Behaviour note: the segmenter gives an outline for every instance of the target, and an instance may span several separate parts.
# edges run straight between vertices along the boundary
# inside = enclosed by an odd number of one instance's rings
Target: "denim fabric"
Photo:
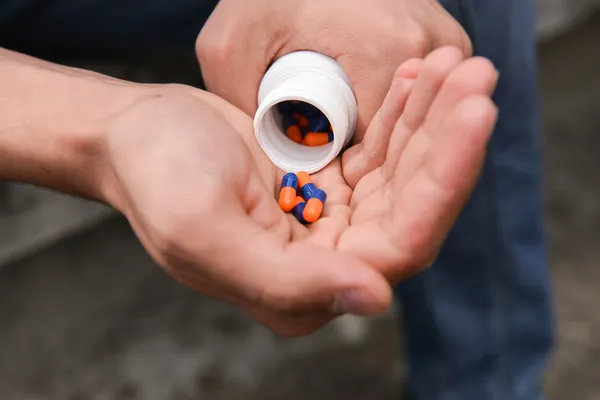
[[[409,369],[408,389],[414,400],[540,400],[540,380],[553,342],[554,322],[542,223],[539,125],[534,38],[534,0],[441,0],[447,9],[461,22],[473,40],[476,54],[490,58],[500,72],[499,84],[494,98],[500,109],[499,119],[482,176],[473,196],[447,241],[435,265],[428,271],[400,285],[396,290],[405,323]],[[0,3],[0,45],[39,55],[71,53],[77,54],[144,53],[157,50],[192,49],[197,34],[218,0],[124,0],[114,3],[98,0],[6,0]]]
[[[175,50],[193,51],[196,38],[204,23],[219,0],[120,0],[116,1],[96,0],[0,0],[0,46],[9,48],[42,57],[67,56],[99,57],[114,56],[120,57],[155,52],[167,52]]]
[[[472,38],[475,54],[487,57],[493,61],[501,75],[494,99],[501,110],[481,179],[470,201],[450,235],[435,264],[430,270],[398,286],[396,292],[404,318],[409,366],[408,391],[410,400],[541,400],[540,381],[553,343],[554,333],[554,315],[545,249],[542,214],[539,117],[537,91],[537,65],[534,34],[534,5],[532,0],[450,0],[441,2],[463,25]]]

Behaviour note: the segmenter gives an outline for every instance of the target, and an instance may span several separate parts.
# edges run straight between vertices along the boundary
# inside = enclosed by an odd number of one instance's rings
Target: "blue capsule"
[[[317,188],[313,183],[307,183],[301,187],[300,192],[301,196],[307,201],[311,198],[318,189]]]
[[[296,199],[296,203],[293,209],[292,208],[292,213],[300,223],[306,225],[307,221],[304,219],[303,215],[306,205],[306,203],[303,198],[298,196]]]
[[[281,187],[288,187],[292,188],[296,191],[298,184],[298,178],[296,174],[294,173],[286,173],[282,179],[282,183]]]

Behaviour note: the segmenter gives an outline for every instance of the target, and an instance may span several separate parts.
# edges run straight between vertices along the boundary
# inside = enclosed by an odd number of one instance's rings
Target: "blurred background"
[[[124,220],[103,206],[26,186],[0,183],[0,398],[33,400],[126,399],[164,400],[169,399],[306,399],[399,399],[404,368],[400,343],[402,329],[393,312],[375,319],[342,318],[314,336],[282,341],[233,308],[205,298],[174,283],[154,265]],[[550,400],[600,400],[600,269],[600,162],[596,152],[600,150],[600,2],[587,0],[539,0],[540,87],[543,107],[546,211],[552,270],[558,308],[559,344],[545,386]],[[73,64],[130,80],[198,83],[199,77],[193,54],[165,59],[148,59],[126,64],[95,60],[69,60]]]

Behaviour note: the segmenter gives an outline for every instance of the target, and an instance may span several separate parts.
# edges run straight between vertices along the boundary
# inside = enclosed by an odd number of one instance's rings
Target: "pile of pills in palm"
[[[284,212],[291,212],[301,224],[306,224],[313,223],[321,217],[327,196],[323,190],[317,188],[312,181],[309,174],[305,172],[300,172],[296,174],[292,173],[288,173],[283,176],[278,204]]]
[[[278,104],[278,109],[282,116],[284,132],[289,139],[297,143],[312,147],[325,145],[333,141],[334,136],[332,127],[326,116],[317,108],[308,103],[297,101],[286,101]]]

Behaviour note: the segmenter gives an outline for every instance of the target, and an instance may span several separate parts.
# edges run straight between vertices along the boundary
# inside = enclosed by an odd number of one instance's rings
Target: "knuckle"
[[[383,17],[378,20],[379,38],[386,38],[381,42],[387,44],[382,47],[378,47],[380,51],[384,49],[387,56],[393,59],[397,58],[399,54],[405,59],[417,57],[420,58],[427,54],[431,46],[431,40],[424,26],[416,21],[412,20],[405,20],[405,28],[399,28],[397,16],[390,14]]]
[[[460,50],[464,58],[467,58],[471,56],[473,51],[471,41],[468,35],[461,25],[455,19],[448,19],[440,29],[439,32],[440,38],[439,40],[440,46],[454,46]]]
[[[464,57],[466,58],[471,56],[473,51],[471,41],[469,37],[463,28],[457,22],[453,21],[448,29],[447,37],[448,43],[455,46],[460,49]]]
[[[230,40],[230,34],[225,31],[216,31],[212,27],[207,25],[203,29],[198,36],[195,45],[196,55],[204,78],[210,80],[214,75],[218,76],[220,71],[228,65],[227,60],[229,56],[233,51],[234,41]]]
[[[425,28],[419,24],[415,24],[409,28],[410,35],[400,35],[400,30],[396,29],[397,41],[402,41],[407,55],[411,57],[424,57],[431,49],[431,41],[430,36]]]
[[[217,59],[222,58],[225,51],[222,40],[219,40],[219,37],[212,33],[210,29],[205,28],[199,34],[195,45],[196,53],[201,63],[209,64],[213,60]]]

